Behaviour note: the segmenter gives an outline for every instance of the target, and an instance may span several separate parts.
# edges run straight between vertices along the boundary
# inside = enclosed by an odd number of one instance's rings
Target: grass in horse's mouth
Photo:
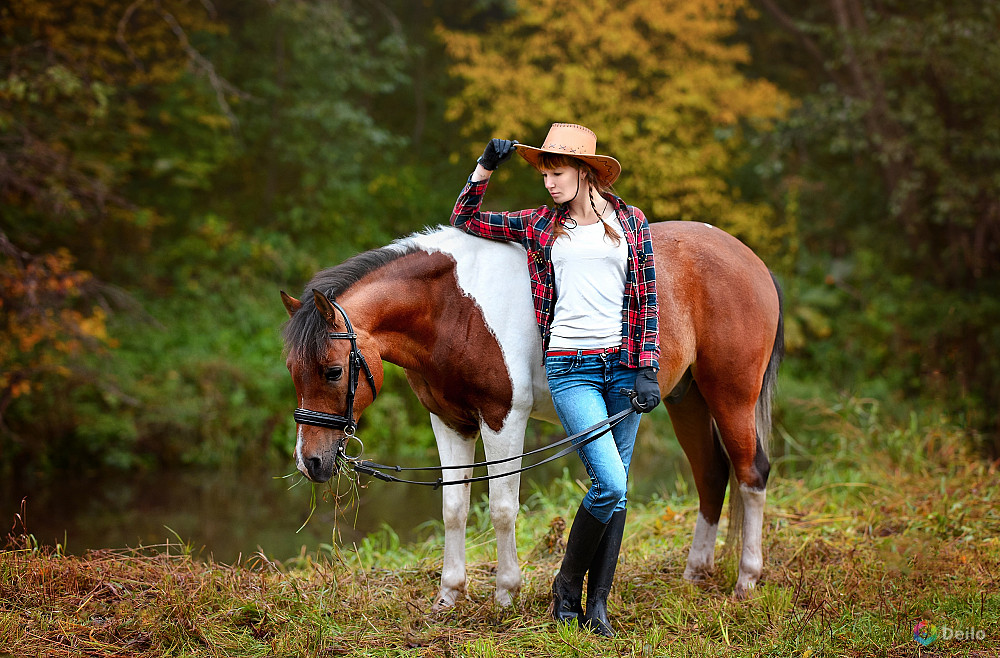
[[[296,532],[301,532],[308,524],[313,517],[318,507],[317,489],[321,490],[323,501],[327,503],[333,502],[335,518],[339,520],[341,513],[341,503],[346,501],[345,509],[353,508],[355,512],[354,524],[356,525],[359,511],[357,503],[359,499],[358,492],[359,487],[358,476],[351,468],[349,463],[342,455],[338,454],[337,460],[338,467],[336,479],[323,483],[310,482],[301,472],[296,471],[274,478],[278,479],[288,479],[295,478],[289,486],[289,490],[304,484],[311,484],[309,512],[306,518]],[[348,482],[348,490],[341,493],[340,488],[342,481]],[[332,485],[336,481],[336,488]]]

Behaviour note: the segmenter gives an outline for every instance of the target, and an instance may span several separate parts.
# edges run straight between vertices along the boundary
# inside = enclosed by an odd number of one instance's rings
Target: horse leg
[[[442,507],[445,532],[441,588],[430,611],[437,612],[453,606],[466,587],[466,527],[470,505],[470,484],[442,486]],[[475,440],[463,436],[448,426],[435,414],[431,414],[431,424],[436,440],[442,466],[448,466],[473,463],[475,456]],[[443,479],[458,480],[471,477],[473,469],[443,470]]]
[[[714,432],[712,419],[708,406],[697,385],[693,385],[680,402],[666,405],[676,434],[690,464],[699,496],[699,512],[683,578],[689,581],[700,581],[713,570],[716,538],[728,480],[729,462]]]
[[[518,558],[515,531],[516,516],[519,509],[519,474],[489,480],[489,506],[497,543],[497,563],[495,599],[498,605],[505,607],[511,605],[513,596],[521,587],[521,575]],[[502,459],[516,455],[522,452],[528,414],[512,412],[508,417],[501,432],[493,432],[484,423],[482,430],[485,452],[488,460]],[[517,470],[522,462],[518,459],[489,467],[490,475]]]
[[[732,490],[731,497],[739,496],[738,503],[742,503],[742,549],[738,577],[734,592],[737,598],[744,599],[752,592],[760,578],[763,568],[762,533],[767,481],[770,467],[768,457],[758,434],[755,415],[756,396],[746,395],[735,400],[731,388],[725,397],[705,395],[709,400],[725,448],[732,465],[739,491]],[[731,514],[730,523],[737,523],[739,514]]]
[[[733,594],[739,599],[746,599],[756,586],[762,574],[763,567],[762,535],[764,510],[766,499],[766,486],[756,487],[740,482],[739,491],[743,506],[742,541],[742,551],[738,578]]]

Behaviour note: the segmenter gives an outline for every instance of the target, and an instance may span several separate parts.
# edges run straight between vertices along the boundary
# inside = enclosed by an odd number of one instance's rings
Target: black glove
[[[653,410],[660,402],[660,392],[656,372],[652,367],[641,367],[638,372],[635,385],[636,396],[632,400],[632,405],[635,410],[641,413],[647,413]]]
[[[519,143],[515,140],[509,140],[497,138],[493,138],[487,145],[482,156],[477,161],[483,168],[492,171],[508,160],[515,151],[515,146]]]

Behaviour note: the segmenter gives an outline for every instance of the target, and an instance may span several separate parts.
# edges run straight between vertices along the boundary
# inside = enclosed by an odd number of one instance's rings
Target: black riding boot
[[[583,612],[581,604],[583,580],[605,532],[606,524],[599,522],[582,504],[577,512],[568,537],[565,554],[559,573],[555,577],[552,587],[553,597],[553,618],[561,622],[569,622],[575,619],[582,624]]]
[[[615,511],[610,519],[603,537],[590,565],[588,578],[587,609],[584,622],[592,632],[607,637],[615,637],[607,613],[607,601],[615,574],[626,520],[627,510]]]

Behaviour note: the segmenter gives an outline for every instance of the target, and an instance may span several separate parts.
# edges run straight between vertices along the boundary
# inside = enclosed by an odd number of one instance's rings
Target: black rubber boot
[[[615,511],[610,519],[601,542],[590,564],[588,580],[587,607],[584,623],[592,632],[607,637],[615,637],[607,613],[607,601],[614,577],[619,556],[626,520],[627,510]]]
[[[559,572],[556,576],[552,585],[553,599],[553,608],[552,613],[555,620],[560,622],[583,621],[582,598],[583,579],[592,561],[607,527],[597,519],[581,504],[574,519],[567,541],[565,555]]]

